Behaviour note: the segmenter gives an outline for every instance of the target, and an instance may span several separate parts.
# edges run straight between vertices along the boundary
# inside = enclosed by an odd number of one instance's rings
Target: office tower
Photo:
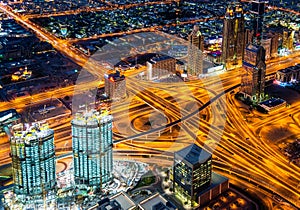
[[[186,198],[191,201],[196,201],[197,194],[206,188],[211,185],[212,167],[212,158],[211,154],[206,151],[195,144],[193,144],[180,150],[174,153],[173,178],[175,192],[180,194]]]
[[[12,166],[14,185],[14,191],[16,195],[25,200],[29,197],[31,197],[33,201],[42,203],[50,201],[50,197],[55,197],[56,191],[56,173],[55,160],[54,137],[54,131],[48,128],[48,124],[34,124],[26,129],[22,127],[13,127],[13,135],[10,139]]]
[[[157,56],[153,58],[149,61],[147,63],[147,78],[148,80],[159,79],[163,77],[167,76],[171,74],[175,74],[176,72],[176,60],[173,58],[169,56],[165,55],[160,55],[162,56]]]
[[[250,14],[252,23],[253,37],[252,43],[255,44],[260,45],[261,39],[262,39],[264,19],[265,8],[265,4],[269,1],[263,0],[252,0],[251,3]]]
[[[126,80],[124,75],[121,75],[119,71],[115,71],[117,72],[110,74],[106,74],[104,75],[105,83],[105,94],[112,100],[117,101],[126,98]]]
[[[265,78],[266,66],[265,62],[266,52],[263,46],[261,46],[263,29],[263,23],[265,7],[265,3],[268,1],[262,0],[251,0],[251,7],[250,12],[252,20],[253,39],[252,43],[248,44],[245,50],[243,64],[243,69],[241,77],[241,91],[244,95],[244,97],[256,102],[261,102],[264,98]]]
[[[265,78],[266,65],[265,62],[265,50],[262,46],[250,44],[246,47],[243,64],[243,68],[241,86],[241,91],[244,95],[245,98],[249,98],[250,100],[259,102],[264,98]]]
[[[97,190],[101,190],[104,184],[110,182],[112,178],[113,161],[112,156],[112,116],[106,111],[101,113],[94,110],[83,112],[77,113],[72,121],[72,139],[73,153],[74,175],[74,180],[77,185],[84,185],[88,187],[93,187]]]
[[[189,34],[188,39],[188,73],[191,75],[198,75],[203,73],[203,60],[204,42],[204,38],[201,33],[198,25],[195,25],[191,33]]]
[[[247,29],[245,30],[245,34],[244,41],[245,39],[244,44],[244,46],[246,46],[251,43],[252,43],[253,35],[253,30],[249,29]]]
[[[271,58],[274,58],[278,56],[278,51],[279,43],[278,39],[279,41],[279,37],[277,33],[273,33],[271,32],[266,35],[270,38],[271,38],[271,45],[270,54]]]
[[[226,69],[231,69],[237,67],[242,67],[242,62],[245,45],[244,40],[245,33],[244,30],[244,16],[243,12],[242,5],[236,2],[229,5],[226,12],[224,20],[223,29],[222,53],[222,58],[225,65]]]
[[[266,37],[262,37],[264,38],[261,40],[261,45],[265,50],[265,60],[269,60],[271,57],[271,42],[272,44],[271,40],[272,42],[271,38]]]
[[[283,31],[283,37],[282,44],[282,48],[284,48],[288,50],[293,50],[294,48],[294,44],[293,46],[294,40],[294,34],[295,32],[291,30],[286,29],[286,30]]]

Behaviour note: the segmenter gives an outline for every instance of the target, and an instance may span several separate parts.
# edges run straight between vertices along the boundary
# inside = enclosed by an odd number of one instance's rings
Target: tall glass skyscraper
[[[112,116],[106,112],[102,113],[93,110],[88,112],[78,113],[76,115],[72,121],[72,137],[73,153],[74,175],[75,183],[78,185],[84,185],[98,189],[102,189],[102,185],[112,180],[113,159],[112,156]]]
[[[15,186],[14,190],[17,195],[24,198],[31,197],[36,201],[40,200],[43,204],[45,199],[49,200],[49,196],[55,196],[56,192],[56,173],[55,160],[54,137],[54,131],[48,128],[48,124],[33,124],[33,125],[24,129],[21,127],[15,129],[13,135],[10,139],[12,162],[13,178]]]

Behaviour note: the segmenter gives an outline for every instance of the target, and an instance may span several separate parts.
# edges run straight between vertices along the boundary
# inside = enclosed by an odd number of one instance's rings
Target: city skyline
[[[231,1],[166,0],[159,2],[154,0],[60,1],[24,1],[4,1],[0,3],[0,63],[2,70],[0,76],[0,151],[1,205],[9,209],[67,209],[71,208],[94,209],[111,208],[122,209],[198,209],[230,208],[251,209],[300,209],[299,115],[300,30],[300,4],[294,0],[270,1],[253,0]]]

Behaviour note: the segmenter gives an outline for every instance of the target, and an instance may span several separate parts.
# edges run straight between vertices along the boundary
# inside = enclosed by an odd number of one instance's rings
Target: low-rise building
[[[263,110],[264,111],[268,113],[272,113],[273,112],[278,111],[283,108],[286,107],[287,104],[285,100],[278,98],[273,98],[269,99],[260,103],[259,104],[259,105]]]
[[[137,206],[142,210],[177,210],[177,207],[172,203],[166,199],[161,195],[158,193],[157,193],[152,196],[140,202],[141,203]]]
[[[120,192],[110,197],[107,197],[98,202],[97,204],[87,209],[90,210],[131,210],[135,209],[137,205],[136,204],[125,192]]]
[[[287,69],[282,69],[276,72],[276,80],[280,82],[286,83],[294,81],[299,81],[300,79],[300,64],[298,64],[296,65],[291,67],[285,68]]]

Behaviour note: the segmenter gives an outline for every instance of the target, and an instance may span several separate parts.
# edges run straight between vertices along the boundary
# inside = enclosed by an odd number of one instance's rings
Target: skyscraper
[[[278,55],[279,37],[277,33],[275,33],[269,32],[267,35],[268,38],[271,38],[271,47],[270,52],[271,58],[274,58],[278,56]]]
[[[54,143],[54,131],[48,128],[48,124],[34,124],[26,129],[22,127],[17,128],[15,127],[12,129],[14,130],[13,135],[10,139],[12,162],[13,179],[15,184],[14,191],[17,195],[24,199],[27,197],[32,197],[34,201],[44,203],[46,197],[49,202],[51,195],[55,197],[56,179],[55,154]]]
[[[272,39],[265,36],[264,36],[262,40],[261,41],[261,45],[265,50],[265,60],[269,60],[271,57],[271,49]]]
[[[104,75],[105,83],[105,94],[112,100],[117,101],[125,98],[126,96],[126,80],[124,75],[121,75],[119,71],[115,71],[117,72],[110,74],[106,74]]]
[[[264,98],[265,78],[266,65],[265,62],[265,50],[262,46],[258,45],[249,44],[246,49],[244,57],[243,65],[243,69],[241,85],[241,91],[244,95],[245,98],[248,98],[253,101],[260,101]]]
[[[265,9],[265,4],[269,2],[265,0],[252,0],[251,3],[250,13],[252,24],[253,38],[252,43],[260,45],[260,42],[262,38],[263,32],[264,17]]]
[[[293,50],[294,48],[294,33],[295,33],[294,31],[290,29],[287,29],[283,31],[282,46],[282,48],[284,48],[288,50]]]
[[[244,26],[244,16],[242,6],[240,3],[235,2],[235,3],[229,5],[226,12],[224,20],[223,29],[222,53],[223,62],[225,63],[226,69],[231,69],[235,67],[242,67],[242,61],[245,45],[244,41],[245,37]]]
[[[206,188],[211,184],[212,172],[212,158],[211,154],[206,151],[195,144],[193,144],[187,147],[186,147],[179,151],[174,153],[173,178],[174,184],[174,188],[175,192],[182,194],[183,196],[192,201],[196,201],[197,194]]]
[[[97,189],[102,189],[102,185],[112,180],[113,159],[112,154],[112,116],[106,112],[100,113],[94,110],[87,112],[77,113],[72,122],[72,137],[73,153],[74,175],[74,180],[77,185],[83,185]]]
[[[253,31],[250,29],[246,29],[245,32],[245,36],[244,40],[245,38],[244,46],[246,46],[251,43],[252,43],[253,37]]]
[[[191,75],[198,75],[203,73],[203,58],[204,42],[204,38],[201,33],[198,25],[195,25],[191,33],[189,34],[188,39],[188,73]]]
[[[249,98],[250,100],[258,102],[262,101],[264,97],[265,79],[266,66],[265,61],[265,57],[266,53],[264,48],[261,46],[261,42],[263,30],[263,24],[265,5],[266,1],[262,0],[251,0],[251,7],[250,11],[252,20],[252,24],[253,38],[252,43],[248,44],[245,50],[244,58],[243,63],[243,71],[241,77],[241,91],[244,95],[245,98]]]

